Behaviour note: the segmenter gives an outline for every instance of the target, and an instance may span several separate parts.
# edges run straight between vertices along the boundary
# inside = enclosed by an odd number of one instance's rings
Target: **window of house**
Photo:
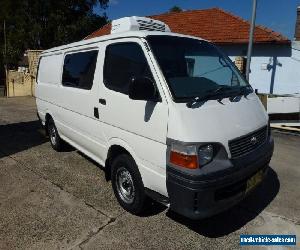
[[[141,47],[136,43],[118,43],[107,46],[106,53],[104,69],[104,83],[106,87],[110,89],[121,93],[128,94],[128,89],[130,81],[134,78],[144,77],[148,77],[153,80],[153,78],[147,61],[143,51]]]
[[[82,52],[65,55],[64,63],[62,81],[62,85],[64,86],[77,88],[89,90],[92,88],[97,59],[98,51],[89,51],[85,52]]]

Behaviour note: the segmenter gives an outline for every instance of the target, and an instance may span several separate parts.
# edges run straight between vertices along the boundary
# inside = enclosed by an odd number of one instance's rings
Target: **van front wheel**
[[[112,166],[112,186],[116,197],[121,206],[127,211],[133,214],[139,214],[143,212],[146,199],[145,191],[143,183],[139,172],[136,164],[132,157],[126,154],[118,155],[113,161]]]

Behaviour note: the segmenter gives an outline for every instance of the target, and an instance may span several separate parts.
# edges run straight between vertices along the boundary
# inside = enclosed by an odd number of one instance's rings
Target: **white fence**
[[[290,95],[288,96],[284,96],[268,97],[267,104],[267,110],[268,114],[277,114],[300,113],[300,95],[298,96],[294,95]]]

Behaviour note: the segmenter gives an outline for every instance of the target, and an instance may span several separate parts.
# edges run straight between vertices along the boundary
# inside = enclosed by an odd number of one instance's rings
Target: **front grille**
[[[267,126],[264,127],[254,132],[249,134],[230,141],[229,142],[229,148],[231,153],[231,157],[233,158],[237,158],[246,154],[254,150],[264,143],[266,141],[267,137],[267,130],[268,130]]]

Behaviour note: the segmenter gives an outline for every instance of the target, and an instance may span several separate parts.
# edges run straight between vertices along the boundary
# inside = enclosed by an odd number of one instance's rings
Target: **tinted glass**
[[[65,57],[63,71],[62,84],[65,86],[79,88],[88,90],[92,88],[96,63],[97,59],[98,51],[90,51],[86,52],[83,52],[71,54],[66,55]]]
[[[248,84],[241,75],[237,68],[233,64],[231,60],[226,56],[215,46],[207,42],[189,38],[166,36],[149,36],[147,39],[154,54],[168,83],[173,95],[175,99],[182,99],[200,97],[208,93],[208,92],[216,90],[224,86],[227,91],[237,91],[242,87],[247,86]]]
[[[106,50],[106,55],[104,69],[104,83],[106,87],[115,91],[123,93],[128,95],[128,87],[130,82],[133,78],[144,77],[148,77],[153,80],[152,75],[148,64],[142,49],[138,44],[134,43],[116,43],[108,46]]]

